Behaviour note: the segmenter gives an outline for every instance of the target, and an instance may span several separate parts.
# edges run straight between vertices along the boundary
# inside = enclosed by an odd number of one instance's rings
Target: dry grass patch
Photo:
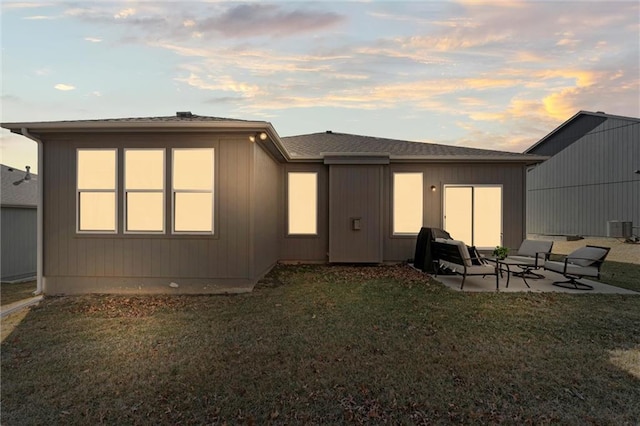
[[[36,290],[36,281],[28,281],[30,282],[16,283],[4,283],[0,284],[0,305],[5,306],[18,301],[30,298],[34,296],[33,292]]]
[[[616,295],[518,294],[452,292],[408,267],[365,267],[279,266],[250,294],[231,296],[94,296],[49,298],[33,309],[2,344],[2,424],[162,424],[271,423],[275,424],[380,423],[634,423],[640,416],[638,379],[611,360],[612,354],[640,347],[640,297]]]

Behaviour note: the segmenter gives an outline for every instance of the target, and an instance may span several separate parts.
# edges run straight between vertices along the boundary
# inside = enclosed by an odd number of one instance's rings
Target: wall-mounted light
[[[255,141],[258,140],[264,141],[267,139],[268,135],[264,132],[259,132],[261,133],[257,133],[254,135],[249,136],[249,140],[252,142],[257,142]]]
[[[437,189],[435,185],[431,185],[430,189],[431,189],[432,192],[436,192],[436,188]]]

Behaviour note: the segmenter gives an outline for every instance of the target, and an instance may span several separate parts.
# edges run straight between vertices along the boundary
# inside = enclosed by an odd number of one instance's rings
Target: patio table
[[[536,269],[535,265],[506,258],[507,259],[499,259],[495,257],[485,257],[485,259],[493,263],[496,263],[502,277],[502,272],[506,272],[507,276],[507,282],[505,286],[508,289],[511,274],[522,278],[527,288],[531,288],[527,281],[527,274],[529,278],[538,279],[544,278],[543,275],[533,272],[533,269]],[[516,267],[520,269],[520,271],[512,271],[510,267]]]

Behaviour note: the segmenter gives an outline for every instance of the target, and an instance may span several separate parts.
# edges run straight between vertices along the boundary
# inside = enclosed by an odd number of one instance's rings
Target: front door
[[[330,165],[329,175],[329,261],[340,263],[382,263],[382,180],[383,170],[381,165]]]

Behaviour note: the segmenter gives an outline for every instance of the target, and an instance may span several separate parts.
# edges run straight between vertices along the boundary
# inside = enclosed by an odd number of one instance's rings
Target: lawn
[[[36,289],[36,281],[28,281],[30,282],[16,283],[4,283],[0,284],[0,304],[4,306],[20,300],[27,299],[33,297]]]
[[[640,296],[584,294],[468,293],[451,291],[406,266],[371,267],[278,266],[252,293],[232,296],[93,296],[49,298],[31,310],[2,344],[2,424],[188,424],[235,423],[261,424],[410,423],[490,423],[635,424],[640,418]]]

